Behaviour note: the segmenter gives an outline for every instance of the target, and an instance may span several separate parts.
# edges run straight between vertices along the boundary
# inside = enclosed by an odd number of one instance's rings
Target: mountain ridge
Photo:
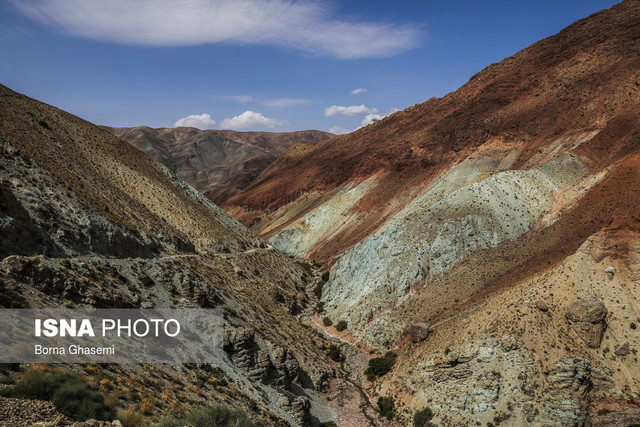
[[[188,127],[168,128],[152,128],[145,126],[122,128],[102,126],[102,128],[126,140],[163,164],[185,181],[216,203],[222,202],[245,187],[265,168],[276,159],[285,150],[293,144],[313,144],[334,135],[316,130],[288,132],[241,132],[229,130],[203,130]]]

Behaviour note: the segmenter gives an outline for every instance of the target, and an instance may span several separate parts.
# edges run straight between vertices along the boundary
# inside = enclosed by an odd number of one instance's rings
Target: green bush
[[[162,427],[175,427],[189,425],[196,427],[253,427],[253,423],[246,413],[240,410],[230,408],[224,405],[214,405],[204,408],[195,408],[188,412],[185,417],[180,419],[170,418],[164,418],[158,423]]]
[[[392,397],[388,396],[383,397],[379,397],[378,402],[377,401],[380,415],[385,417],[390,420],[394,419],[395,411],[395,405]]]
[[[339,331],[343,331],[347,329],[347,322],[344,320],[340,320],[336,325],[336,330]]]
[[[319,301],[316,307],[316,312],[319,313],[319,314],[324,312],[325,310],[324,308],[325,302]]]
[[[368,367],[365,371],[365,374],[370,381],[374,380],[378,377],[382,376],[389,372],[392,368],[397,358],[397,354],[389,350],[384,356],[370,359]]]
[[[315,287],[313,292],[317,299],[320,300],[322,296],[322,292],[324,284],[323,282],[319,282]]]
[[[433,413],[431,409],[426,407],[421,410],[415,412],[413,419],[414,427],[431,427],[433,424],[430,422],[433,417]]]
[[[329,279],[330,273],[331,272],[327,271],[322,274],[321,279],[323,282],[327,282]]]
[[[96,419],[103,420],[112,420],[114,416],[113,411],[104,403],[104,397],[101,393],[91,390],[87,383],[83,378],[67,373],[46,373],[39,371],[28,371],[21,380],[11,387],[5,388],[0,394],[6,397],[11,397],[52,401],[57,410],[67,416],[76,420]]]
[[[333,322],[332,321],[329,317],[325,317],[324,316],[323,321],[324,326],[332,326]]]
[[[331,359],[335,361],[339,361],[342,359],[342,355],[340,350],[339,347],[333,344],[330,344],[327,354]]]
[[[11,376],[5,375],[0,375],[0,384],[5,385],[11,385],[15,383],[15,381]]]

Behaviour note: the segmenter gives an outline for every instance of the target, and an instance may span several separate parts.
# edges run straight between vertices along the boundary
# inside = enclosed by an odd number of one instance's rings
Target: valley
[[[640,421],[640,95],[640,2],[628,0],[583,19],[476,74],[458,90],[399,111],[342,136],[318,131],[267,133],[148,127],[122,128],[100,127],[0,85],[0,306],[4,308],[203,308],[223,310],[225,323],[221,363],[147,364],[0,364],[0,425],[31,425],[63,419],[81,424],[97,413],[111,426],[186,425],[203,409],[236,420],[223,425],[329,426],[629,426]],[[51,393],[18,393],[30,381],[68,382],[100,403],[94,413],[68,409]]]

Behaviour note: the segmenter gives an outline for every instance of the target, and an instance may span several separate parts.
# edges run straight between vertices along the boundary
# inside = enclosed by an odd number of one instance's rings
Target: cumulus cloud
[[[213,127],[216,123],[209,114],[205,113],[197,115],[190,115],[186,117],[178,119],[174,124],[174,127],[194,127],[200,129],[205,129]]]
[[[345,20],[335,16],[335,10],[328,3],[297,0],[57,0],[9,0],[14,7],[28,17],[67,34],[97,40],[144,46],[176,46],[224,43],[278,46],[345,59],[392,56],[418,46],[422,31],[414,25],[368,22],[355,19]]]
[[[384,114],[373,113],[369,114],[366,115],[361,122],[361,126],[363,127],[380,120],[400,110],[396,109],[398,108],[393,108],[386,113]]]
[[[358,88],[353,90],[349,93],[352,95],[356,95],[365,93],[369,90],[366,88]]]
[[[276,126],[286,124],[286,121],[279,120],[266,117],[260,113],[248,110],[240,115],[224,119],[221,123],[221,127],[227,129],[241,130],[246,129],[257,129],[272,128]]]
[[[343,106],[338,106],[336,105],[326,108],[324,114],[327,118],[339,114],[343,115],[350,116],[367,113],[376,113],[379,111],[375,108],[369,108],[362,104],[363,105]]]

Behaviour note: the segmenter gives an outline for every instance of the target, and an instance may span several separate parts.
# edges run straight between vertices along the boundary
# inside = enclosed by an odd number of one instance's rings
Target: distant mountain
[[[216,203],[220,203],[244,188],[283,152],[294,144],[312,145],[335,135],[315,130],[282,133],[262,132],[239,132],[228,130],[202,130],[187,127],[154,129],[145,126],[130,128],[115,128],[102,126],[102,128],[129,142],[162,163],[178,176]]]
[[[393,397],[409,413],[429,405],[438,424],[581,425],[587,422],[608,422],[605,415],[612,410],[620,420],[638,420],[639,363],[633,350],[639,350],[640,287],[640,1],[629,0],[584,19],[475,75],[457,91],[406,109],[354,132],[315,145],[288,150],[243,191],[225,201],[223,208],[286,253],[334,265],[321,293],[328,318],[345,321],[355,340],[383,351],[393,348],[399,355],[392,372],[376,382],[369,392]]]

